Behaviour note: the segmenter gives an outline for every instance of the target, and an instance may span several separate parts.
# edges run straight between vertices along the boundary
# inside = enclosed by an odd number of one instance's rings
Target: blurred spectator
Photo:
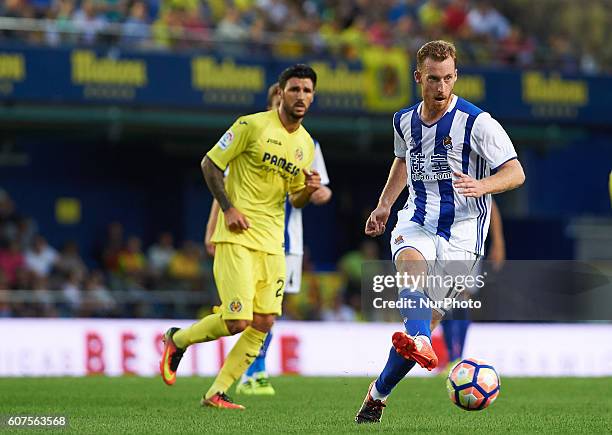
[[[177,9],[170,9],[162,14],[160,18],[153,23],[152,32],[155,42],[159,47],[168,48],[176,47],[183,37],[183,20],[184,14],[183,10]]]
[[[94,44],[99,34],[104,30],[108,23],[106,18],[100,14],[94,0],[83,0],[80,8],[74,14],[72,19],[76,30],[80,31],[80,38],[81,42],[90,45]]]
[[[129,15],[122,27],[122,42],[127,45],[140,47],[148,45],[151,35],[151,33],[148,21],[147,5],[142,1],[137,1],[132,4]]]
[[[82,279],[84,278],[87,272],[87,268],[79,252],[79,248],[77,242],[72,240],[66,242],[55,264],[55,268],[57,272],[65,276],[75,273]]]
[[[361,244],[359,250],[351,251],[347,253],[340,259],[338,267],[339,271],[342,275],[345,283],[345,288],[344,292],[345,302],[350,305],[356,310],[360,310],[362,268],[365,262],[379,260],[379,255],[378,246],[374,240],[364,240]]]
[[[201,254],[197,244],[192,241],[185,241],[180,251],[176,252],[174,256],[171,258],[168,270],[170,277],[180,280],[194,281],[201,277],[202,273],[200,260]]]
[[[115,221],[108,225],[107,232],[107,238],[104,243],[99,256],[100,262],[104,270],[113,273],[119,272],[119,254],[123,247],[123,240],[124,234],[123,225],[120,223]]]
[[[9,194],[4,190],[0,188],[0,243],[3,242],[14,239],[17,231],[17,227],[20,217],[16,210],[15,204]]]
[[[50,18],[56,20],[46,24],[46,40],[49,45],[57,45],[61,42],[74,43],[78,38],[76,31],[77,29],[72,19],[74,13],[75,5],[74,0],[58,0],[56,5],[50,13]]]
[[[37,226],[32,218],[23,216],[18,216],[15,228],[15,233],[9,235],[9,239],[15,239],[18,243],[20,250],[25,251],[34,243],[34,239],[37,233]]]
[[[2,270],[0,270],[0,318],[7,317],[11,317],[12,313],[11,304],[10,298],[11,292],[8,282]]]
[[[189,10],[186,11],[183,25],[189,36],[189,42],[193,42],[199,46],[203,44],[210,38],[210,32],[206,22],[202,15],[202,11],[200,7]]]
[[[452,35],[461,35],[466,27],[467,27],[469,6],[468,0],[451,0],[444,11],[444,17],[443,19],[445,28],[448,33]]]
[[[167,270],[173,256],[175,255],[176,251],[173,245],[173,239],[172,234],[168,232],[164,232],[159,237],[158,242],[150,247],[148,251],[148,261],[149,267],[154,276],[162,276]]]
[[[368,40],[369,44],[387,47],[391,44],[393,36],[391,32],[391,28],[387,25],[389,24],[381,18],[377,18],[369,27],[367,32]]]
[[[32,307],[37,316],[50,317],[58,317],[58,311],[55,304],[56,298],[49,288],[48,280],[46,277],[34,275],[33,280],[34,300],[34,304]],[[24,308],[28,310],[27,305]]]
[[[357,318],[355,310],[349,305],[345,304],[343,295],[341,293],[337,293],[333,300],[333,304],[330,308],[326,308],[323,312],[322,316],[322,320],[327,321],[355,321]]]
[[[117,308],[117,304],[108,288],[104,285],[102,272],[98,271],[93,271],[85,281],[81,309],[81,314],[86,317],[108,317],[116,315]]]
[[[502,63],[519,67],[528,65],[533,62],[534,50],[535,49],[533,41],[526,39],[520,28],[516,26],[512,26],[508,36],[501,41],[501,45],[500,56]]]
[[[119,269],[124,276],[131,277],[133,278],[142,275],[145,271],[146,265],[146,259],[142,251],[142,242],[137,236],[130,236],[124,249],[119,253],[118,257]]]
[[[419,20],[424,29],[430,30],[442,27],[444,19],[444,10],[443,10],[439,0],[427,0],[419,9],[418,14]]]
[[[223,19],[219,22],[215,32],[215,37],[220,40],[222,44],[227,43],[244,41],[248,38],[249,32],[247,27],[241,20],[240,12],[234,8],[230,8]]]
[[[473,32],[477,35],[484,35],[497,40],[507,37],[510,32],[510,25],[507,19],[503,16],[494,8],[489,0],[478,0],[475,7],[468,14],[468,22]]]
[[[392,2],[387,15],[390,22],[394,23],[406,17],[410,18],[414,22],[418,21],[418,16],[419,4],[420,0],[396,0]]]
[[[18,270],[25,268],[25,259],[19,248],[18,242],[14,240],[8,242],[8,245],[4,247],[0,247],[0,271],[2,271],[9,285],[12,285],[17,282]]]
[[[25,260],[26,267],[31,271],[42,277],[48,277],[51,271],[55,265],[58,259],[58,254],[56,250],[48,244],[45,238],[40,235],[35,236],[33,244],[30,250],[26,251]]]
[[[81,287],[82,277],[77,271],[73,271],[68,276],[66,280],[63,284],[61,290],[64,303],[61,305],[64,309],[63,314],[67,316],[78,314],[81,306],[82,298],[82,292]]]

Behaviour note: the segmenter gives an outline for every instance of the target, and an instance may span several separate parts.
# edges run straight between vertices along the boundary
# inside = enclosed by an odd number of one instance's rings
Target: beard
[[[307,113],[307,110],[305,106],[297,108],[293,105],[287,112],[288,115],[295,121],[296,121],[300,120],[304,118],[306,113]],[[303,112],[299,112],[295,109],[302,109],[303,107],[304,111]]]

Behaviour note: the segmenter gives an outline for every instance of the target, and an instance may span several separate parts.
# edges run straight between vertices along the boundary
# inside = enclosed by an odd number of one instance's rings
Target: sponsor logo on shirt
[[[267,152],[263,154],[262,162],[272,165],[281,169],[288,174],[284,174],[286,175],[294,176],[298,174],[301,169],[293,163],[288,161],[284,157],[279,157]]]
[[[403,236],[401,235],[400,235],[394,240],[394,244],[397,245],[398,245],[404,242]]]
[[[267,143],[272,143],[276,145],[282,146],[282,142],[271,138],[268,138],[267,141]]]
[[[234,135],[232,131],[228,130],[219,141],[218,144],[219,145],[221,149],[225,150],[232,143],[234,139]]]

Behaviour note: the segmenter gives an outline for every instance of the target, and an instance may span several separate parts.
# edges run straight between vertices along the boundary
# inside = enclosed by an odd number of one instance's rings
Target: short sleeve
[[[394,114],[393,122],[394,140],[394,148],[395,156],[401,158],[406,158],[408,148],[406,143],[401,133],[400,120],[401,114],[398,112]]]
[[[476,118],[472,132],[472,149],[486,161],[493,171],[506,162],[518,157],[511,140],[506,132],[499,122],[492,118],[490,114],[485,112]]]
[[[243,118],[239,118],[225,133],[207,154],[207,155],[220,169],[225,170],[230,162],[240,154],[245,151],[249,141],[250,132],[252,127]]]
[[[288,191],[289,194],[293,194],[299,192],[305,188],[305,176],[301,168],[299,171],[290,183]],[[310,168],[313,166],[314,156],[314,143],[311,142],[311,147],[308,153],[305,157],[304,163],[302,168]]]
[[[314,169],[320,174],[321,178],[321,185],[328,185],[330,181],[321,149],[320,144],[315,140],[315,147],[314,158],[312,166],[313,170]]]

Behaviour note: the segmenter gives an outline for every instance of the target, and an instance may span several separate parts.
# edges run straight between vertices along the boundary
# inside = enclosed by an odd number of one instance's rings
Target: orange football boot
[[[179,330],[179,328],[170,328],[163,336],[164,347],[161,361],[160,362],[160,370],[163,381],[170,386],[174,384],[176,380],[176,372],[181,359],[186,349],[181,349],[176,346],[172,338],[175,332]]]
[[[416,361],[420,366],[430,371],[437,367],[438,363],[438,359],[431,345],[425,336],[417,336],[413,337],[403,332],[395,332],[392,337],[392,342],[395,349],[402,357]]]
[[[243,410],[246,408],[241,405],[233,403],[233,402],[225,393],[219,392],[208,398],[209,399],[203,398],[200,402],[202,406],[206,406],[221,409],[234,409]]]

